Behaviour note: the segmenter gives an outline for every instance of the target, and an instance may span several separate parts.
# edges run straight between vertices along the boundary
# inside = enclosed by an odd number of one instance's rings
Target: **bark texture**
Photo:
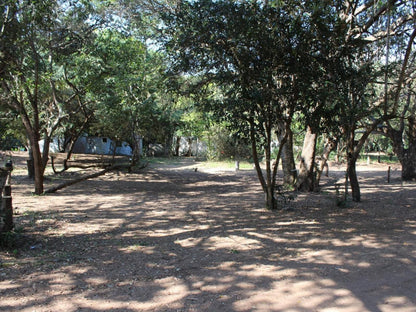
[[[386,135],[391,138],[393,143],[393,148],[394,152],[397,156],[401,164],[402,168],[402,180],[409,181],[416,180],[416,120],[413,116],[408,118],[407,144],[407,148],[405,148],[403,140],[404,132],[404,125],[398,130],[388,127]]]
[[[352,196],[353,201],[358,202],[362,201],[361,200],[361,193],[356,171],[356,164],[357,158],[354,153],[349,153],[348,156],[347,174],[350,181],[351,190]]]
[[[299,173],[297,185],[298,190],[303,191],[313,191],[315,184],[315,174],[314,170],[315,164],[315,160],[316,144],[317,136],[315,132],[314,134],[309,126],[305,135],[301,156],[299,167]]]
[[[297,178],[297,174],[296,165],[294,160],[293,145],[293,133],[289,128],[287,131],[287,139],[286,143],[282,146],[282,153],[281,157],[283,173],[283,180],[284,184],[290,186],[294,186]],[[279,138],[279,141],[282,141],[282,138]]]

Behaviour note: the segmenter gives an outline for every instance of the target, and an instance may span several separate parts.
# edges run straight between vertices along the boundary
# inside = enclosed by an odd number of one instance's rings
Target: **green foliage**
[[[237,136],[231,131],[227,128],[225,124],[213,124],[205,133],[203,139],[208,143],[207,158],[211,160],[225,160],[230,159],[239,160],[246,159],[246,160],[251,158],[251,149],[249,145],[243,140],[239,140]]]
[[[34,158],[35,186],[35,192],[39,194],[43,193],[43,175],[48,159],[48,143],[65,120],[69,121],[76,105],[77,88],[68,82],[66,74],[66,60],[71,59],[81,50],[88,40],[95,26],[91,18],[93,9],[87,1],[29,1],[20,0],[16,1],[3,1],[1,5],[0,32],[0,63],[1,67],[0,76],[2,92],[0,96],[0,104],[18,114],[24,127],[31,151]],[[45,139],[45,150],[41,153],[38,142],[43,138]]]
[[[3,0],[0,4],[0,77],[3,86],[0,101],[2,140],[12,137],[26,143],[28,137],[34,147],[43,136],[62,135],[74,137],[79,129],[89,126],[88,132],[134,143],[138,133],[148,142],[169,143],[174,135],[209,138],[209,156],[215,158],[246,157],[249,149],[247,145],[251,141],[268,162],[278,153],[272,150],[271,141],[280,135],[285,127],[293,128],[297,146],[307,125],[317,132],[325,132],[343,138],[352,147],[356,130],[366,128],[377,120],[399,117],[388,125],[403,132],[404,148],[408,147],[410,136],[403,131],[402,121],[413,121],[414,109],[402,99],[398,106],[389,106],[396,97],[394,87],[383,102],[376,101],[385,91],[383,79],[388,87],[395,85],[400,75],[403,56],[413,29],[414,8],[405,2],[392,2],[387,16],[385,1],[370,2],[356,17],[352,8],[339,1],[285,1],[255,2],[224,0],[178,1],[174,10],[163,10],[163,22],[155,18],[155,11],[163,7],[163,3],[146,4],[128,0],[119,5],[118,1],[50,1]],[[412,91],[411,78],[415,60],[413,52],[406,72],[409,95]],[[391,153],[391,143],[378,139],[373,142]],[[23,128],[16,123],[16,115],[24,119],[26,138],[22,136]],[[158,39],[163,39],[166,52],[155,51]],[[385,36],[388,17],[392,23],[391,36]],[[387,41],[391,47],[390,59],[384,60]],[[155,35],[156,26],[160,28],[161,38]]]
[[[175,15],[164,14],[165,47],[174,60],[171,70],[172,74],[186,73],[199,76],[194,86],[197,91],[202,90],[204,86],[214,84],[221,90],[221,96],[207,98],[203,103],[206,109],[212,112],[215,119],[225,123],[242,139],[248,140],[252,143],[253,159],[255,163],[259,162],[258,152],[264,153],[266,165],[266,178],[256,165],[261,184],[269,199],[273,200],[276,172],[271,165],[272,147],[271,143],[274,137],[283,137],[284,129],[290,127],[295,113],[301,118],[304,126],[308,125],[317,130],[333,123],[334,106],[331,101],[338,92],[335,81],[331,81],[334,71],[328,64],[337,65],[336,53],[348,53],[348,48],[340,47],[341,39],[343,34],[337,16],[331,7],[316,1],[301,3],[292,2],[270,5],[254,2],[216,1],[205,0],[196,2],[181,1],[178,5]],[[268,207],[275,208],[274,202],[268,202]]]
[[[171,137],[173,132],[171,99],[164,92],[163,76],[164,66],[163,55],[148,49],[143,42],[132,34],[109,29],[105,29],[98,32],[95,40],[85,53],[77,58],[72,66],[78,70],[74,75],[74,79],[80,80],[80,84],[85,85],[86,97],[89,101],[94,103],[95,118],[90,126],[90,132],[110,137],[117,140],[125,140],[133,144],[137,135],[141,135],[147,142],[164,142],[167,137]]]
[[[201,77],[194,85],[201,91],[201,86],[215,82],[222,91],[222,97],[205,101],[204,104],[218,119],[226,121],[240,133],[248,135],[248,123],[252,118],[258,140],[267,140],[267,127],[275,127],[278,122],[292,123],[293,113],[297,112],[303,127],[310,126],[317,131],[330,128],[328,131],[338,131],[338,124],[334,122],[334,117],[342,115],[340,109],[351,99],[350,94],[356,92],[355,102],[360,101],[352,109],[354,114],[365,111],[363,91],[358,89],[367,87],[369,66],[357,68],[350,62],[362,52],[362,41],[345,42],[348,30],[333,7],[318,1],[313,1],[302,4],[293,2],[279,3],[270,6],[257,3],[206,0],[196,2],[183,1],[179,3],[176,15],[164,14],[166,47],[175,60],[170,72],[174,74],[184,72]],[[342,116],[337,122],[346,123]]]

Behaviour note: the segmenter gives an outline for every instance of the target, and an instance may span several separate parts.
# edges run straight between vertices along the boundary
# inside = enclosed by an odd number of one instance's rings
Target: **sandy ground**
[[[16,247],[0,250],[0,311],[291,311],[343,311],[347,312],[380,311],[416,311],[416,183],[400,183],[398,168],[393,166],[391,183],[387,184],[387,165],[365,165],[358,167],[363,199],[361,203],[348,202],[346,208],[337,208],[334,182],[342,179],[344,167],[331,167],[329,177],[324,179],[321,193],[299,194],[285,211],[270,212],[263,208],[263,198],[254,170],[233,171],[220,168],[207,168],[191,159],[184,159],[169,165],[154,164],[137,173],[112,172],[98,178],[79,183],[47,196],[31,196],[32,182],[25,177],[25,169],[17,165],[13,173],[13,200],[16,228],[19,233]],[[63,178],[51,176],[46,182],[46,187],[57,184]]]

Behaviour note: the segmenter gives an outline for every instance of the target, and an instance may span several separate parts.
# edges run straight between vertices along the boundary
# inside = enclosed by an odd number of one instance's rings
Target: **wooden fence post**
[[[4,194],[2,199],[4,222],[4,226],[3,230],[7,232],[7,231],[11,231],[13,228],[13,216],[12,201],[11,190],[11,186],[12,185],[8,184],[4,186],[3,194]]]
[[[387,183],[390,183],[391,171],[391,166],[388,167],[387,176]]]
[[[11,170],[9,170],[7,176],[5,183],[1,190],[1,194],[0,199],[1,197],[0,208],[0,214],[1,222],[4,224],[1,224],[0,231],[3,232],[7,232],[12,230],[14,225],[13,222],[12,196],[11,189]]]

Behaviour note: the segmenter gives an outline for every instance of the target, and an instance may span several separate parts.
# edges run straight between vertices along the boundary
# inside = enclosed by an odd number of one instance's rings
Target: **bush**
[[[212,127],[207,140],[208,144],[207,158],[212,159],[218,160],[235,159],[249,159],[251,156],[251,150],[250,146],[241,140],[236,139],[230,131],[220,126],[216,126]]]

